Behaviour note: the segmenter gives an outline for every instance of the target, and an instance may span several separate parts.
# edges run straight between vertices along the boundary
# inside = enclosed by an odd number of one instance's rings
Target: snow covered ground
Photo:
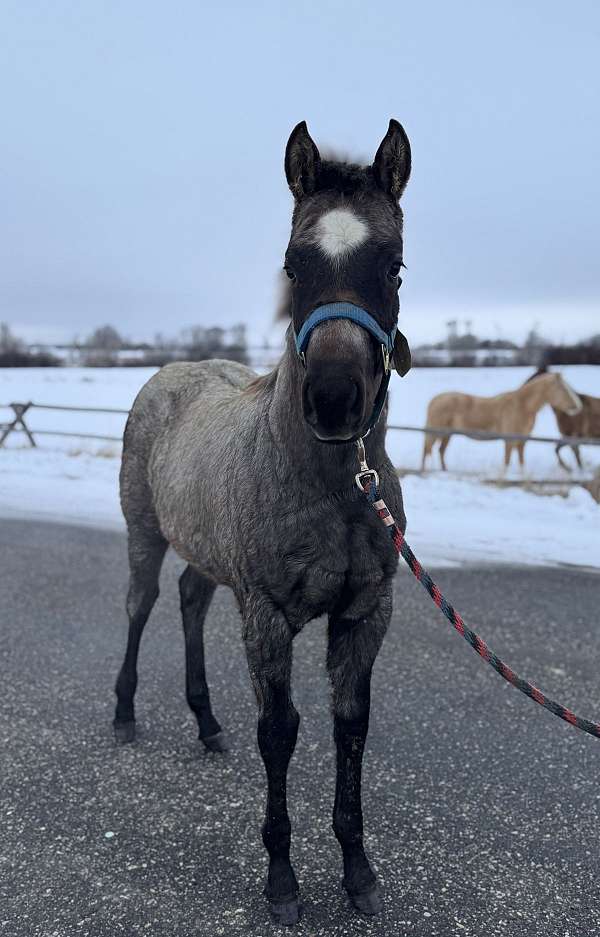
[[[442,564],[474,561],[558,564],[564,562],[600,567],[600,507],[581,488],[573,488],[568,497],[555,496],[542,497],[516,489],[498,489],[481,484],[480,479],[496,478],[501,473],[503,444],[454,438],[446,453],[449,469],[461,474],[444,476],[435,470],[424,477],[406,476],[402,482],[409,525],[406,536],[422,562]],[[110,527],[122,527],[117,488],[120,443],[39,436],[37,450],[26,449],[23,437],[12,437],[0,454],[0,516],[27,516]],[[0,404],[17,401],[128,409],[141,386],[155,369],[62,369],[0,369]],[[489,395],[515,388],[531,373],[531,368],[502,368],[494,369],[413,369],[405,379],[392,378],[390,422],[423,426],[429,398],[446,389]],[[126,416],[33,410],[27,419],[30,427],[121,436]],[[525,451],[527,477],[564,479],[568,475],[557,464],[552,446],[530,443]],[[422,434],[390,431],[387,447],[396,465],[411,469],[420,466]],[[600,367],[565,367],[562,372],[575,389],[600,396]],[[553,413],[547,407],[539,414],[534,432],[541,435],[558,435]],[[588,475],[600,466],[600,447],[583,450]],[[8,410],[0,410],[0,422],[11,416]]]

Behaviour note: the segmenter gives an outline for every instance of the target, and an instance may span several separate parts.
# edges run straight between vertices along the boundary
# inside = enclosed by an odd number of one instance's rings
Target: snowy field
[[[480,484],[480,480],[500,477],[503,463],[503,443],[453,438],[445,455],[451,474],[444,476],[436,469],[424,477],[407,476],[403,480],[410,543],[423,562],[440,564],[472,561],[558,564],[567,556],[570,563],[600,567],[600,509],[585,490],[575,487],[567,498],[556,496],[541,497],[516,489],[498,489]],[[0,516],[30,516],[110,527],[122,526],[117,489],[120,443],[38,436],[39,450],[29,450],[23,436],[12,436],[0,454]],[[128,409],[141,386],[155,369],[61,369],[0,369],[0,405],[12,401]],[[405,379],[392,378],[389,423],[424,426],[427,404],[433,395],[449,389],[488,396],[518,387],[532,372],[532,368],[496,368],[488,369],[413,369]],[[126,416],[33,410],[26,419],[31,428],[93,433],[120,437]],[[563,480],[569,475],[557,465],[552,445],[529,443],[526,449],[525,477]],[[408,470],[420,467],[423,434],[391,431],[388,435],[388,450],[396,465]],[[571,366],[561,370],[574,389],[600,396],[600,367]],[[539,413],[534,434],[559,436],[552,410],[546,407]],[[586,476],[600,468],[600,447],[583,449]],[[0,422],[10,418],[10,410],[0,409]],[[565,460],[572,460],[569,450],[563,450]],[[515,465],[510,474],[521,477]]]

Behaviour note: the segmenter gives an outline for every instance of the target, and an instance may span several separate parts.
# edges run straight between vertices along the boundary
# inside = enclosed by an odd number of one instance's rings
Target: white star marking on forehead
[[[317,223],[317,241],[322,251],[331,259],[338,262],[354,250],[367,239],[369,232],[368,224],[355,215],[350,209],[333,209],[324,214]]]

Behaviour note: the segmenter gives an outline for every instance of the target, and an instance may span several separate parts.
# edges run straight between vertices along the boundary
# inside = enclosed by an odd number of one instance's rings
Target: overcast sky
[[[406,273],[402,290],[402,327],[413,342],[443,336],[447,318],[470,318],[481,334],[522,338],[534,322],[550,338],[570,340],[600,330],[600,4],[595,0],[527,0],[495,2],[311,2],[144,2],[4,0],[0,6],[2,149],[0,228],[0,317],[25,336],[46,338],[80,336],[109,321],[133,339],[174,332],[188,325],[248,323],[253,339],[272,335],[276,277],[288,238],[291,201],[283,173],[284,144],[293,125],[305,118],[315,140],[370,162],[392,115],[404,124],[413,145],[413,176],[404,197]]]

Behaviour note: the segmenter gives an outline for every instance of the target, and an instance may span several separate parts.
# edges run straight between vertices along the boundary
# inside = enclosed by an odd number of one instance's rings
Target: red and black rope
[[[406,562],[414,576],[426,590],[455,629],[488,664],[505,680],[540,705],[561,719],[581,730],[600,739],[600,724],[591,721],[578,716],[569,709],[547,696],[539,689],[518,675],[492,651],[476,633],[468,628],[460,615],[445,598],[426,570],[422,567],[404,538],[402,531],[398,528],[384,502],[378,499],[377,490],[370,477],[361,480],[363,491],[381,519],[386,525],[396,549]]]

